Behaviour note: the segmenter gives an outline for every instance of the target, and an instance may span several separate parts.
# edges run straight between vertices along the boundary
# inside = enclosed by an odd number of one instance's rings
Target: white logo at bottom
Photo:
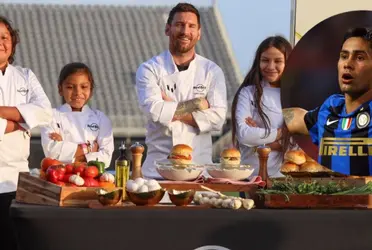
[[[230,250],[230,249],[220,246],[214,245],[210,245],[208,246],[204,246],[194,249],[195,250]]]

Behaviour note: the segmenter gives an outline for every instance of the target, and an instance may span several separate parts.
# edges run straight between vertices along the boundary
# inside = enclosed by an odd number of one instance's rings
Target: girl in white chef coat
[[[45,156],[53,158],[65,163],[76,162],[87,162],[97,159],[105,163],[106,168],[109,167],[114,149],[114,142],[111,122],[105,114],[98,110],[90,108],[87,104],[93,94],[93,90],[95,86],[91,70],[83,63],[76,62],[65,65],[62,69],[58,81],[58,90],[64,101],[63,105],[53,110],[53,119],[49,126],[44,127],[41,132],[42,145]]]
[[[264,145],[270,146],[272,150],[269,156],[268,163],[268,173],[270,177],[281,177],[280,168],[282,164],[284,155],[283,151],[282,134],[283,119],[280,95],[280,78],[282,74],[287,60],[292,48],[289,42],[284,38],[280,36],[274,36],[266,39],[260,44],[256,52],[252,66],[236,94],[233,101],[232,107],[233,139],[233,143],[240,149],[242,157],[242,164],[248,164],[255,168],[253,175],[258,175],[259,169],[259,160],[255,150],[257,146]]]
[[[1,232],[0,248],[10,250],[17,249],[17,241],[13,229],[11,218],[9,214],[9,209],[11,202],[15,197],[17,187],[19,172],[29,172],[29,166],[28,158],[30,153],[30,135],[29,130],[36,127],[48,124],[51,120],[52,110],[50,102],[45,93],[40,83],[32,70],[13,65],[15,57],[16,47],[19,41],[19,35],[17,30],[13,28],[11,22],[4,17],[0,15],[0,91],[1,95],[0,100],[0,226]]]

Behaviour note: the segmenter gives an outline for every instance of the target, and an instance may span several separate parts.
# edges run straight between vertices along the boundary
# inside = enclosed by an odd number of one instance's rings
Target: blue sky
[[[216,2],[223,19],[224,24],[232,46],[233,51],[241,72],[244,76],[250,66],[256,49],[259,43],[268,36],[279,34],[290,40],[290,24],[291,0],[217,0]],[[11,3],[45,3],[68,4],[102,4],[102,2],[106,4],[118,4],[122,5],[127,4],[134,5],[138,4],[145,5],[174,5],[181,1],[169,0],[77,0],[0,0],[0,2]],[[214,0],[190,0],[184,2],[189,2],[198,6],[212,5]]]

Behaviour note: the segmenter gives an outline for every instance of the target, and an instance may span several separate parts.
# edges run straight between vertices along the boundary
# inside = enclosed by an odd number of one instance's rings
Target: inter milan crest
[[[368,126],[370,122],[370,116],[368,112],[362,112],[357,115],[357,119],[356,124],[359,129],[360,129],[364,128]]]
[[[341,125],[343,130],[348,130],[351,126],[352,122],[352,118],[343,118],[342,121],[342,125]]]

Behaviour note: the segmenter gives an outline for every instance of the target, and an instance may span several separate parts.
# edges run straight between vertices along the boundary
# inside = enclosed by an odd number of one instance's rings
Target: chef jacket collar
[[[261,83],[263,87],[275,88],[277,87],[272,87],[268,81],[262,80]],[[278,89],[280,89],[279,87]]]
[[[167,50],[165,63],[166,68],[169,73],[174,73],[179,72],[179,71],[176,64],[175,63],[172,55],[169,50]],[[188,70],[189,69],[191,69],[195,67],[195,62],[198,56],[195,52],[195,54],[194,59],[190,62]]]
[[[66,103],[64,104],[60,107],[60,111],[63,112],[72,112],[72,109],[70,105]],[[81,112],[84,113],[90,111],[90,109],[88,105],[84,105]]]

